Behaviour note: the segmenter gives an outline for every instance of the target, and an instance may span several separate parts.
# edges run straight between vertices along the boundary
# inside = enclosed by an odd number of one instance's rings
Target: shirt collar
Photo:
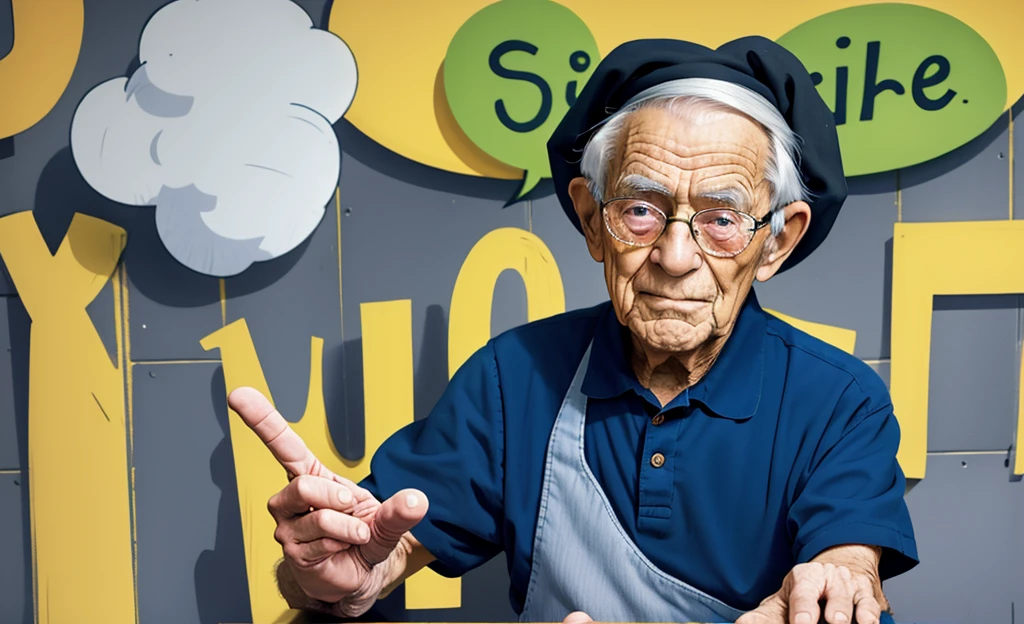
[[[590,398],[605,399],[616,397],[630,390],[639,391],[641,387],[629,363],[625,346],[629,339],[629,330],[618,321],[613,307],[609,301],[599,319],[594,336],[586,374],[580,391]]]
[[[746,420],[756,413],[760,401],[764,370],[764,340],[766,328],[765,314],[758,303],[752,289],[739,314],[732,332],[714,364],[705,376],[681,396],[684,405],[691,401],[698,401],[718,416],[736,420]],[[630,390],[641,396],[648,396],[651,392],[639,384],[627,358],[625,345],[629,339],[629,330],[620,324],[610,302],[600,317],[595,333],[586,375],[581,390],[589,398],[606,399],[618,396]],[[679,398],[672,405],[678,404]]]

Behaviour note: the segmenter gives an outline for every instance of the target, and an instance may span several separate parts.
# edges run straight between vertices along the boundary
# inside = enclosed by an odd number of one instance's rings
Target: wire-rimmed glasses
[[[714,208],[702,210],[689,217],[677,216],[669,217],[655,205],[642,199],[626,197],[616,197],[601,203],[606,228],[615,239],[630,246],[643,247],[654,245],[672,221],[681,221],[687,224],[696,243],[708,255],[725,258],[737,256],[747,248],[757,231],[769,224],[771,220],[771,212],[759,221],[749,214],[730,208]]]

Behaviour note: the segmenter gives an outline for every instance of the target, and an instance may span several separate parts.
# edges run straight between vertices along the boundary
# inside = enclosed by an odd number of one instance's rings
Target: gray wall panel
[[[968,297],[936,297],[933,318],[929,392],[929,408],[928,447],[930,451],[963,451],[1006,450],[1012,444],[1017,411],[1017,380],[1020,360],[1017,345],[1018,308],[1016,295]]]
[[[215,278],[198,274],[176,261],[158,239],[150,208],[139,208],[146,213],[144,219],[140,218],[130,234],[124,257],[129,286],[128,290],[131,357],[133,361],[217,359],[216,353],[207,352],[200,345],[200,339],[222,326],[219,281]]]
[[[901,171],[900,184],[902,191],[902,220],[909,222],[932,221],[954,221],[1008,219],[1009,213],[1009,148],[1008,115],[1003,115],[989,130],[959,149],[922,164]]]
[[[323,219],[311,238],[287,255],[272,261],[255,264],[242,274],[225,280],[227,323],[244,318],[248,325],[268,384],[278,409],[290,419],[298,420],[304,412],[309,381],[311,335],[324,338],[324,388],[327,395],[341,378],[341,305],[339,291],[337,243],[337,215],[333,199],[328,206]],[[337,416],[339,405],[328,405],[330,416]]]
[[[222,378],[219,364],[190,364],[140,365],[134,366],[134,446],[138,568],[139,617],[141,622],[171,621],[212,623],[250,620],[243,548]]]
[[[608,300],[609,296],[604,278],[602,265],[596,263],[590,255],[584,237],[575,228],[565,214],[556,196],[550,195],[532,202],[530,214],[533,232],[544,241],[553,254],[561,274],[566,297],[566,309],[570,310],[589,307]]]
[[[0,3],[0,60],[9,54],[13,47],[14,40],[13,7],[10,0],[6,0]]]
[[[6,390],[0,398],[0,445],[3,449],[3,469],[18,468],[24,471],[28,469],[28,405],[30,338],[31,321],[19,297],[2,297],[0,301],[0,315],[5,316],[6,326],[0,324],[0,344],[5,343],[0,354],[0,375],[9,380]]]
[[[516,622],[518,617],[512,609],[508,598],[509,582],[505,554],[499,554],[488,562],[464,576],[462,582],[462,606],[458,609],[438,609],[401,611],[402,602],[395,601],[385,607],[381,612],[402,616],[404,621],[415,622]]]
[[[33,622],[33,607],[31,575],[31,545],[27,512],[28,499],[26,479],[19,473],[2,472],[0,476],[0,622],[15,624],[29,624]]]
[[[922,564],[906,574],[886,582],[884,588],[899,622],[926,622],[931,624],[1011,624],[1011,603],[1024,604],[1024,569],[1020,557],[1024,544],[1020,528],[1024,518],[1024,483],[1010,483],[1004,455],[933,455],[928,458],[928,474],[907,496]]]
[[[460,268],[472,248],[484,235],[499,227],[529,228],[525,201],[502,208],[514,185],[488,185],[481,197],[455,195],[444,190],[415,185],[403,179],[389,178],[375,169],[387,163],[376,163],[374,169],[346,152],[341,174],[342,250],[346,376],[346,430],[349,436],[361,437],[363,405],[361,366],[361,322],[358,302],[412,299],[413,354],[415,363],[415,391],[428,399],[416,400],[417,418],[431,407],[447,382],[447,322],[452,293]],[[492,317],[492,331],[525,323],[525,304],[514,305],[510,302],[524,292],[521,280],[502,276],[498,281]]]
[[[890,386],[891,370],[891,360],[873,360],[866,363],[875,371],[888,387]]]
[[[755,287],[761,305],[804,320],[833,325],[857,331],[855,355],[865,359],[880,359],[889,357],[891,241],[896,220],[896,177],[894,173],[886,173],[849,180],[850,195],[843,207],[829,236],[813,254],[797,266]]]
[[[112,364],[117,365],[117,326],[115,316],[114,282],[109,279],[94,300],[86,307],[86,311],[90,318],[107,352]]]
[[[0,257],[0,296],[7,296],[16,295],[17,293],[16,289],[10,276],[7,268],[3,261],[2,257]]]
[[[1014,180],[1013,189],[1014,218],[1020,218],[1024,217],[1024,169],[1024,129],[1020,124],[1024,121],[1024,117],[1021,113],[1024,109],[1024,97],[1022,97],[1013,108],[1014,121],[1013,150],[1014,155],[1012,166]]]
[[[0,297],[0,470],[18,469],[20,466],[18,444],[19,436],[15,405],[15,382],[13,374],[12,361],[11,335],[7,328],[11,326],[8,321],[8,306],[16,299],[12,297]]]
[[[528,311],[524,281],[516,271],[507,269],[498,278],[495,283],[492,304],[491,330],[493,335],[497,335],[520,325],[526,322]]]

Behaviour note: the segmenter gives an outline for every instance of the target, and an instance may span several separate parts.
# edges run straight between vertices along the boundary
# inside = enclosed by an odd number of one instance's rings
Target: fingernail
[[[417,507],[419,503],[418,497],[414,494],[409,494],[406,498],[407,507],[411,509]]]
[[[806,612],[800,612],[796,615],[795,622],[797,624],[811,624],[812,619],[810,613]]]
[[[365,540],[369,539],[369,531],[367,525],[360,525],[357,529],[357,534],[360,539]]]
[[[847,622],[849,619],[847,615],[843,612],[836,612],[834,616],[834,621],[835,619],[836,624],[841,624]]]
[[[342,487],[338,492],[338,497],[341,503],[348,504],[352,499],[352,495],[350,491],[346,488]]]

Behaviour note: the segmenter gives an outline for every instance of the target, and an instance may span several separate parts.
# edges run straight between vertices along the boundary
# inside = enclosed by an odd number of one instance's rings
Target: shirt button
[[[665,456],[661,453],[656,453],[652,455],[650,462],[654,468],[659,468],[663,466],[665,462]]]
[[[657,426],[663,423],[666,417],[662,414],[657,414],[657,415],[653,417],[652,421],[651,421],[653,425]]]

